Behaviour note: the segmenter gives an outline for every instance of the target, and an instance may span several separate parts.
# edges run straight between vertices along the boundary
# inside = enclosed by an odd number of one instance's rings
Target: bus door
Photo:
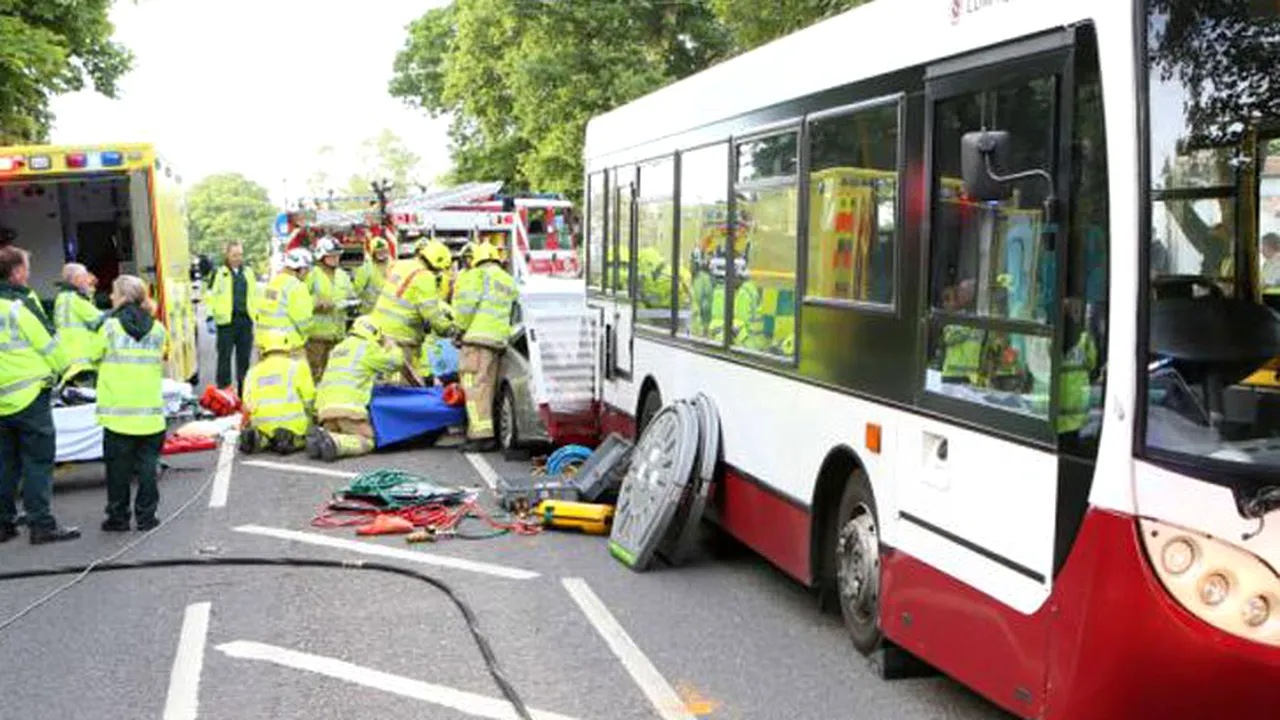
[[[630,380],[633,366],[634,279],[630,267],[634,251],[636,168],[628,168],[614,173],[615,183],[608,210],[611,215],[608,225],[610,229],[608,275],[611,300],[606,307],[607,376]]]
[[[1105,355],[1098,324],[1104,316],[1105,273],[1087,267],[1089,245],[1105,239],[1106,174],[1087,178],[1101,194],[1072,198],[1072,166],[1085,143],[1073,143],[1071,133],[1081,134],[1085,86],[1073,30],[930,66],[926,82],[930,203],[921,343],[922,381],[917,404],[928,413],[908,423],[899,442],[906,469],[899,491],[895,546],[977,591],[972,607],[948,594],[911,594],[896,601],[887,586],[885,618],[915,617],[917,626],[965,628],[953,643],[914,646],[909,628],[886,627],[889,636],[944,670],[963,676],[972,670],[972,647],[983,647],[993,666],[1008,671],[993,692],[1006,693],[1014,686],[1032,714],[1042,700],[1043,665],[1049,631],[1006,632],[1010,614],[988,611],[991,604],[1008,606],[1027,623],[1047,623],[1041,610],[1082,515],[1092,473],[1092,461],[1062,471],[1059,458],[1097,440],[1102,412],[1091,407],[1092,384]],[[1100,98],[1091,149],[1102,159]],[[991,677],[962,677],[967,683],[990,683]],[[1078,230],[1089,223],[1099,232],[1088,235]],[[1105,241],[1093,252],[1105,259]]]

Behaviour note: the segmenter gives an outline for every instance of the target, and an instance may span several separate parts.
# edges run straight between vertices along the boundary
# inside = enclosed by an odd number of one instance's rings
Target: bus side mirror
[[[1006,167],[1011,140],[1009,133],[1005,131],[987,131],[966,132],[961,139],[961,158],[962,174],[967,194],[976,200],[985,202],[1002,200],[1007,197],[1009,186],[1006,178],[1002,178],[1000,174]]]

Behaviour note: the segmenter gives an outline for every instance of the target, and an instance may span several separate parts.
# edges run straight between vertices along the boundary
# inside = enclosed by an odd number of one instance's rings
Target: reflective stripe
[[[97,414],[101,416],[114,417],[141,417],[162,416],[164,412],[163,406],[139,408],[109,407],[104,407],[99,405],[97,409]]]
[[[39,353],[43,355],[48,355],[54,351],[57,347],[57,343],[55,339],[51,339],[47,344],[38,350]]]
[[[283,377],[279,375],[266,375],[259,378],[255,384],[259,387],[266,387],[279,385],[284,381]]]
[[[153,356],[129,355],[123,355],[116,351],[113,351],[106,354],[103,359],[103,364],[125,364],[148,365],[159,365],[163,363],[162,358]]]
[[[22,380],[4,386],[0,386],[0,396],[11,394],[22,390],[37,384],[45,383],[46,377],[36,377]]]
[[[4,343],[0,343],[0,352],[7,351],[12,351],[25,349],[29,347],[28,343],[23,338],[17,338],[17,339]]]
[[[264,415],[257,413],[253,413],[253,422],[272,422],[283,423],[295,420],[301,420],[306,419],[306,414],[302,412],[295,412],[291,413],[272,415]],[[258,403],[261,405],[266,403]]]

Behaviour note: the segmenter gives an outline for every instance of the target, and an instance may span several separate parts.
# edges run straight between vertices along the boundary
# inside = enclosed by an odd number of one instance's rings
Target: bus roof
[[[1132,24],[1131,3],[1109,0],[876,0],[733,58],[590,120],[587,127],[586,153],[591,171],[609,164],[597,160],[667,137],[825,90],[923,64],[1103,15]]]

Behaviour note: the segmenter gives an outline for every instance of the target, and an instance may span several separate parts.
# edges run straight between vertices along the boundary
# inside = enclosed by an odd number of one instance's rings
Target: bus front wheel
[[[854,472],[845,486],[837,514],[835,545],[835,584],[844,623],[854,645],[862,654],[869,655],[879,647],[883,639],[879,621],[880,579],[880,551],[876,507],[869,483],[862,471]]]

